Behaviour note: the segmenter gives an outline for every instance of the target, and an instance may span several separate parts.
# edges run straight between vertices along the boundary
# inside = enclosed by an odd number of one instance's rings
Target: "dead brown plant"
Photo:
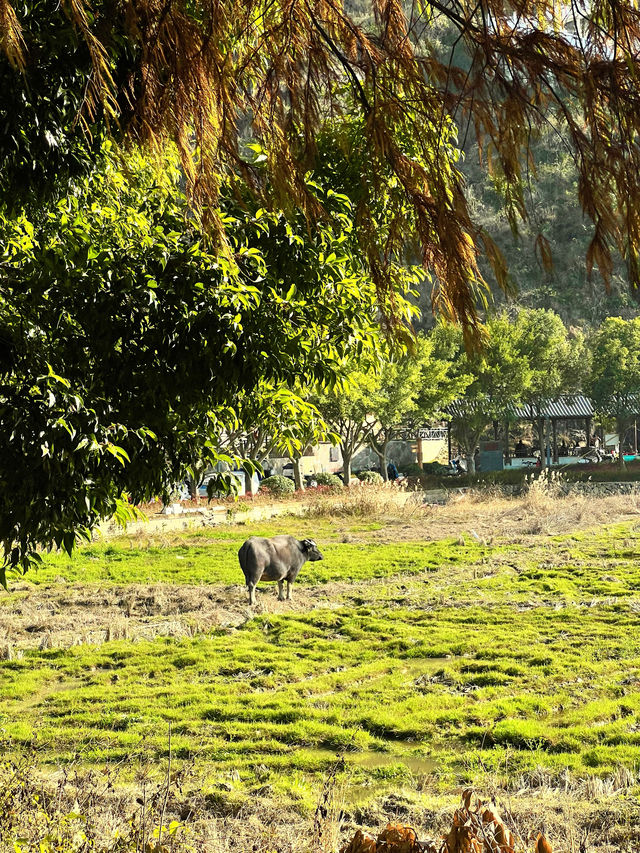
[[[345,489],[337,494],[326,494],[309,496],[305,514],[308,518],[353,518],[385,520],[398,519],[409,519],[418,515],[427,514],[431,509],[423,504],[422,493],[413,493],[400,490],[392,484],[376,485],[372,484]]]

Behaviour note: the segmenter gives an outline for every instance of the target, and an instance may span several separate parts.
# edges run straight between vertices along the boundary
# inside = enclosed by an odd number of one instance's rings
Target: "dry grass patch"
[[[481,538],[506,541],[516,541],[528,536],[553,535],[578,531],[604,524],[621,523],[640,519],[640,500],[634,495],[590,496],[571,493],[565,496],[554,490],[534,485],[524,496],[508,497],[489,491],[480,491],[458,494],[444,506],[430,506],[419,521],[406,527],[402,538],[413,536],[418,529],[431,538],[469,534],[473,529]]]
[[[472,797],[466,792],[460,807],[460,790],[441,792],[425,783],[420,788],[398,786],[396,793],[386,794],[364,806],[348,805],[344,797],[350,786],[339,761],[329,771],[315,808],[307,811],[283,802],[268,784],[241,802],[208,790],[207,783],[188,764],[174,771],[134,759],[88,772],[73,763],[45,776],[35,770],[36,755],[24,754],[12,762],[0,762],[0,852],[5,853],[42,853],[46,851],[116,853],[190,853],[195,850],[205,853],[274,853],[335,853],[362,829],[376,837],[388,822],[399,822],[413,829],[404,835],[424,842],[418,849],[457,850],[441,843],[451,832],[457,810],[459,824],[475,827],[484,821],[486,830],[479,833],[479,851],[533,850],[540,832],[549,840],[554,853],[617,853],[637,849],[640,840],[638,800],[629,795],[623,779],[600,780],[607,790],[581,790],[540,777],[539,784],[515,790],[488,783]],[[500,823],[510,845],[499,847],[491,844]],[[383,836],[389,841],[399,836],[397,831]],[[476,796],[484,801],[478,810]]]

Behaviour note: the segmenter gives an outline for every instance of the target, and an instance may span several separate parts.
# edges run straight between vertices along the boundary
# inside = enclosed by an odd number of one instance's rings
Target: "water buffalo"
[[[240,565],[244,574],[249,594],[249,604],[255,604],[255,587],[261,579],[278,582],[278,600],[284,600],[283,586],[285,579],[287,583],[287,599],[291,599],[291,586],[305,562],[322,560],[323,556],[314,541],[310,539],[298,540],[288,535],[279,535],[272,538],[250,537],[241,547],[238,554]]]

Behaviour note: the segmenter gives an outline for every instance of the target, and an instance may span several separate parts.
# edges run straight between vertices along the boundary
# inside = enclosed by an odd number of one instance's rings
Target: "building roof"
[[[544,403],[538,411],[537,407],[528,405],[514,408],[512,413],[516,418],[526,420],[540,417],[554,419],[576,419],[593,417],[595,411],[592,401],[584,395],[564,395],[555,400]]]
[[[536,406],[527,405],[515,407],[509,406],[505,408],[504,415],[513,419],[530,420],[540,417],[554,419],[569,419],[590,418],[594,416],[594,407],[592,401],[584,395],[564,395],[554,400],[548,401],[541,406],[539,410]],[[483,410],[484,406],[481,402],[468,400],[462,398],[445,407],[447,412],[451,416],[462,418]]]

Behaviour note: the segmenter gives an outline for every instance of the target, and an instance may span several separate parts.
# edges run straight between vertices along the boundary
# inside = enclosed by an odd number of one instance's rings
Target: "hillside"
[[[530,179],[525,195],[530,213],[530,221],[521,223],[517,237],[513,235],[484,161],[480,162],[474,129],[460,122],[458,135],[465,156],[460,166],[467,183],[467,194],[477,223],[486,229],[505,254],[512,279],[517,289],[517,303],[527,307],[551,308],[568,324],[595,326],[609,315],[634,316],[639,308],[629,291],[625,263],[619,256],[614,257],[614,268],[609,294],[597,269],[589,281],[586,269],[585,256],[594,228],[584,217],[577,200],[577,173],[564,141],[551,128],[535,141],[533,148],[537,175],[528,175],[525,168],[522,173]],[[345,0],[345,7],[361,25],[368,26],[372,21],[370,0]],[[540,232],[550,242],[553,258],[553,271],[546,272],[535,253],[535,239]],[[428,38],[435,43],[440,54],[448,59],[454,36],[435,26],[428,31]],[[505,301],[487,265],[483,263],[482,268],[491,287],[495,301],[499,304]],[[454,61],[464,68],[468,61],[458,46]],[[424,293],[421,299],[428,325],[429,294]],[[413,4],[407,0],[406,5],[409,15]]]
[[[535,142],[534,148],[537,176],[532,177],[525,194],[530,213],[530,222],[522,223],[519,236],[514,237],[500,204],[500,200],[485,167],[479,163],[478,148],[475,139],[470,139],[465,147],[465,158],[462,169],[467,181],[468,195],[477,222],[487,230],[503,251],[518,292],[517,301],[527,307],[555,309],[567,324],[584,324],[596,326],[608,315],[633,316],[638,308],[629,291],[625,265],[617,255],[609,294],[599,273],[594,271],[590,281],[587,275],[585,257],[594,226],[583,215],[577,200],[577,175],[572,159],[562,140],[550,131]],[[553,259],[553,270],[546,273],[535,251],[535,241],[539,232],[550,242]],[[493,292],[497,301],[505,301],[494,282]],[[485,271],[490,281],[490,272],[485,264]]]

